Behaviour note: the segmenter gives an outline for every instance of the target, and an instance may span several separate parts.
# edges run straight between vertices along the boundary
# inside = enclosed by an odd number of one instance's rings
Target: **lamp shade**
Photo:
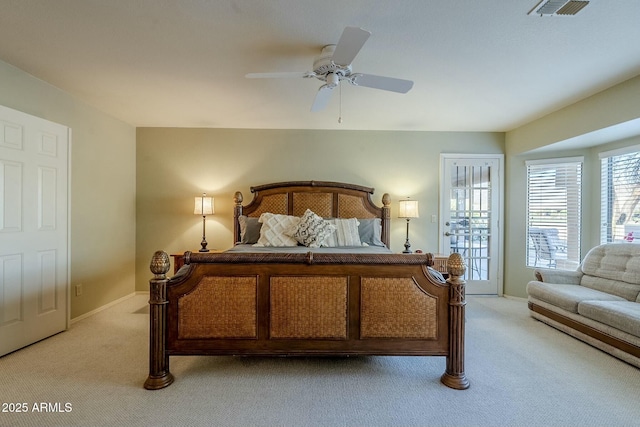
[[[194,210],[194,214],[203,215],[210,215],[214,214],[214,197],[207,197],[205,192],[202,197],[195,197]]]
[[[399,218],[419,218],[418,205],[418,201],[414,200],[399,200]]]

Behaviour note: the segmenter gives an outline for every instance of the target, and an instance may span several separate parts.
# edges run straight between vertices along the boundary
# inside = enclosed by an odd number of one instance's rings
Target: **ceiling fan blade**
[[[332,92],[332,88],[327,85],[322,85],[319,89],[314,100],[313,104],[311,108],[311,112],[315,112],[325,109],[331,97]]]
[[[344,66],[350,65],[354,58],[359,52],[371,34],[370,32],[357,27],[346,27],[343,32],[340,38],[333,54],[332,61],[336,64]]]
[[[304,78],[313,77],[316,75],[312,72],[273,72],[269,73],[249,73],[244,76],[247,78]]]
[[[361,86],[379,89],[401,93],[406,93],[413,87],[413,81],[367,74],[362,74],[358,73],[356,74],[352,74],[350,79],[351,83],[357,86]]]

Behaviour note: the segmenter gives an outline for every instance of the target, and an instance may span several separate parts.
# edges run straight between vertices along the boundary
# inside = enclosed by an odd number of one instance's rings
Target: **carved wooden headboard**
[[[234,212],[234,235],[235,241],[240,241],[240,230],[238,219],[243,214],[249,217],[258,217],[264,212],[300,216],[308,209],[325,218],[360,218],[365,219],[380,218],[382,226],[381,240],[389,247],[390,242],[390,197],[386,192],[382,197],[383,207],[376,206],[371,200],[371,196],[374,192],[373,188],[344,183],[320,181],[294,181],[288,182],[275,183],[252,187],[253,199],[248,205],[243,206],[243,196],[240,192],[236,192],[234,198],[235,205]]]

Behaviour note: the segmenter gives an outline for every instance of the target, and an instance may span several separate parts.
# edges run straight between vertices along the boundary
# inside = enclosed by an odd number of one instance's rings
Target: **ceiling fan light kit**
[[[337,45],[325,45],[320,54],[313,62],[313,71],[305,72],[261,73],[251,73],[246,75],[247,78],[309,78],[314,77],[326,83],[319,88],[311,108],[312,112],[320,111],[327,106],[333,89],[339,86],[341,81],[346,81],[355,86],[361,86],[401,93],[406,93],[413,87],[413,81],[359,73],[352,73],[352,62],[372,33],[357,27],[346,27],[341,36]]]

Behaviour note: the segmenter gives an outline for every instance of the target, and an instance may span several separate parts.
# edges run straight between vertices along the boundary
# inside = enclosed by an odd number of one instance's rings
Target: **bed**
[[[448,280],[433,268],[433,254],[400,254],[389,251],[390,227],[390,196],[383,194],[381,207],[372,202],[373,188],[336,182],[298,181],[252,187],[253,199],[245,206],[240,191],[234,195],[234,249],[220,253],[185,252],[183,267],[171,278],[166,277],[170,264],[167,252],[157,250],[151,261],[150,300],[149,375],[143,387],[152,390],[164,388],[175,380],[169,369],[170,356],[186,355],[331,356],[373,355],[446,356],[446,368],[440,382],[454,389],[467,389],[469,384],[464,371],[464,329],[465,299],[464,264],[459,254],[452,254],[448,261]],[[286,227],[288,237],[295,236],[297,245],[277,244],[267,238],[268,244],[261,246],[267,236],[287,239],[270,220],[276,217],[296,223]]]

